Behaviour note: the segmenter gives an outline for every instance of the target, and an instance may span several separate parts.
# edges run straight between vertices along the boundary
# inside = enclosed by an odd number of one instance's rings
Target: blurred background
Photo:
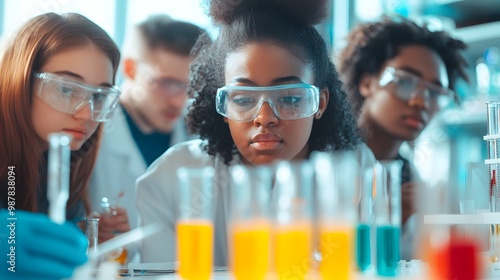
[[[465,54],[469,64],[470,84],[461,83],[456,90],[462,101],[460,106],[446,110],[425,132],[416,143],[409,143],[405,147],[406,154],[413,160],[424,179],[438,174],[447,176],[454,197],[448,205],[452,212],[458,212],[458,198],[464,195],[466,187],[485,188],[476,193],[487,195],[488,173],[483,161],[486,157],[486,143],[482,138],[486,133],[486,100],[500,100],[500,18],[500,0],[331,0],[330,11],[328,19],[317,27],[329,46],[333,58],[344,45],[344,38],[351,29],[359,23],[375,20],[385,14],[398,14],[412,19],[420,23],[426,23],[435,30],[444,30],[467,43],[469,47]],[[38,14],[49,12],[77,12],[86,16],[104,28],[116,42],[118,46],[122,46],[126,32],[133,25],[154,14],[165,13],[176,19],[191,22],[205,28],[213,37],[217,36],[217,28],[211,23],[204,10],[201,0],[0,0],[0,43],[5,40],[26,20]]]

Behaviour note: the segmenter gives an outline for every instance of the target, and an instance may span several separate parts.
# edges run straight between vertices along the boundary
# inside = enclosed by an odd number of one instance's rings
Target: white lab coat
[[[89,187],[90,199],[93,211],[100,211],[100,203],[103,196],[109,197],[110,201],[116,203],[119,193],[123,191],[123,195],[119,200],[119,205],[127,210],[130,225],[131,229],[138,227],[138,215],[135,202],[135,185],[136,179],[146,171],[147,166],[137,145],[134,140],[129,128],[125,115],[121,106],[119,106],[114,113],[111,120],[105,123],[101,145],[91,178]],[[171,145],[188,139],[188,133],[181,117],[174,128],[171,140]],[[132,256],[137,249],[131,249],[130,253]]]
[[[228,266],[227,231],[227,222],[229,215],[228,211],[230,175],[229,168],[237,164],[241,164],[241,159],[235,155],[229,165],[224,164],[223,160],[220,156],[212,157],[200,148],[203,142],[199,140],[192,140],[173,146],[154,163],[150,167],[146,173],[137,180],[137,206],[143,225],[154,223],[161,223],[167,228],[160,233],[143,240],[140,250],[141,254],[141,262],[171,262],[176,260],[175,244],[175,223],[179,216],[179,184],[176,174],[177,169],[182,166],[199,167],[212,166],[215,170],[213,181],[215,188],[213,202],[215,206],[214,217],[214,266]],[[364,166],[375,163],[375,158],[367,146],[363,144],[358,150],[358,157]]]

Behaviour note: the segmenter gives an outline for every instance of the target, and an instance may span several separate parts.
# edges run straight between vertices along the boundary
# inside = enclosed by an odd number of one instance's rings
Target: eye
[[[95,93],[97,94],[93,94],[93,101],[96,102],[102,102],[106,100],[106,96],[105,94]]]
[[[415,87],[417,85],[417,81],[411,77],[400,76],[394,81],[398,86],[402,87],[407,88]]]
[[[232,95],[234,96],[230,96],[229,99],[231,102],[236,104],[240,106],[247,106],[252,104],[255,102],[254,98],[243,95]]]
[[[285,96],[281,98],[280,102],[283,103],[291,105],[299,103],[302,99],[301,97],[295,96]]]
[[[163,79],[161,82],[161,86],[166,89],[173,91],[182,91],[186,90],[187,86],[186,84],[179,81],[174,80],[170,79]]]
[[[64,95],[68,96],[72,95],[75,91],[75,88],[70,86],[62,85],[59,88],[59,92],[63,94]]]
[[[437,99],[441,96],[446,97],[444,98],[449,98],[449,92],[445,89],[444,88],[431,83],[428,83],[427,85],[427,89],[431,98],[436,99]]]

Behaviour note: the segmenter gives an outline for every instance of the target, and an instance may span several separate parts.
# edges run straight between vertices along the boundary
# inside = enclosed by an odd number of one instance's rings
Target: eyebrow
[[[303,80],[296,76],[284,76],[286,77],[282,77],[276,78],[271,81],[271,85],[281,84],[289,82],[296,82],[304,84],[306,83]],[[233,83],[240,83],[252,85],[256,86],[258,84],[247,78],[239,77],[230,81],[231,85]]]
[[[409,72],[423,79],[422,77],[422,73],[413,68],[405,66],[398,69],[403,70]],[[435,79],[431,81],[430,82],[438,86],[443,87],[443,86],[439,80]]]
[[[68,76],[79,80],[82,82],[84,82],[84,78],[80,75],[76,73],[69,71],[57,71],[53,73],[56,74]],[[106,82],[99,84],[99,86],[109,87],[113,87],[114,86],[109,83]]]

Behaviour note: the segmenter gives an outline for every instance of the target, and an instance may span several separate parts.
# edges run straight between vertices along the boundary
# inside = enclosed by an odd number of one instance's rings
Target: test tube
[[[489,135],[495,135],[500,133],[499,130],[499,121],[500,113],[499,115],[500,107],[500,101],[487,101],[487,122],[488,126],[487,133]]]
[[[90,254],[95,255],[98,253],[98,232],[99,218],[86,218],[84,219],[85,223],[85,234],[88,240],[87,256],[88,255]]]
[[[55,222],[61,224],[65,222],[66,216],[66,204],[69,197],[70,161],[71,150],[70,149],[70,145],[72,141],[72,136],[64,133],[51,133],[48,137],[49,144],[48,165],[48,181],[47,198],[49,202],[49,207],[48,211],[50,219]]]
[[[377,274],[381,276],[395,276],[400,256],[400,245],[401,217],[402,213],[401,204],[401,174],[402,162],[398,160],[392,161],[381,161],[375,165],[375,180],[374,191],[375,195],[374,206],[376,233],[376,266]]]
[[[272,195],[272,214],[274,219],[273,250],[275,271],[277,275],[276,279],[306,279],[309,274],[312,267],[313,261],[312,255],[313,251],[312,245],[313,241],[313,222],[312,218],[313,212],[313,193],[314,171],[312,165],[308,162],[293,162],[281,161],[276,166],[276,180]]]
[[[118,249],[108,255],[108,260],[117,262],[122,265],[126,264],[127,259],[128,251],[126,247],[125,247]],[[102,197],[101,200],[101,215],[105,215],[109,217],[116,216],[117,212],[115,206],[112,206],[108,198],[106,197]],[[123,232],[116,231],[114,232],[115,236],[120,234]]]
[[[358,215],[358,223],[356,229],[356,262],[359,270],[365,272],[370,271],[373,266],[374,260],[374,243],[372,240],[372,231],[374,219],[373,207],[374,183],[374,167],[366,168],[361,171],[361,179],[359,192]]]
[[[180,184],[180,218],[177,222],[176,226],[177,240],[177,252],[179,264],[178,272],[182,279],[192,279],[207,280],[211,278],[213,267],[213,245],[214,227],[213,222],[215,190],[212,180],[215,170],[211,167],[180,167],[177,172]]]
[[[358,172],[359,166],[355,156],[352,152],[345,152],[337,151],[332,153],[315,153],[313,157],[316,173],[316,199],[318,206],[318,216],[319,250],[321,254],[321,260],[319,265],[319,269],[322,279],[326,280],[333,279],[339,280],[352,278],[351,271],[354,261],[354,246],[356,211],[356,203],[355,194],[358,193],[359,183],[359,176]]]
[[[262,280],[267,279],[271,262],[270,258],[271,242],[271,222],[269,218],[269,195],[272,188],[272,169],[268,166],[249,167],[251,166],[236,165],[231,170],[231,174],[233,185],[231,189],[231,219],[229,233],[231,261],[231,269],[235,279],[240,280]]]

